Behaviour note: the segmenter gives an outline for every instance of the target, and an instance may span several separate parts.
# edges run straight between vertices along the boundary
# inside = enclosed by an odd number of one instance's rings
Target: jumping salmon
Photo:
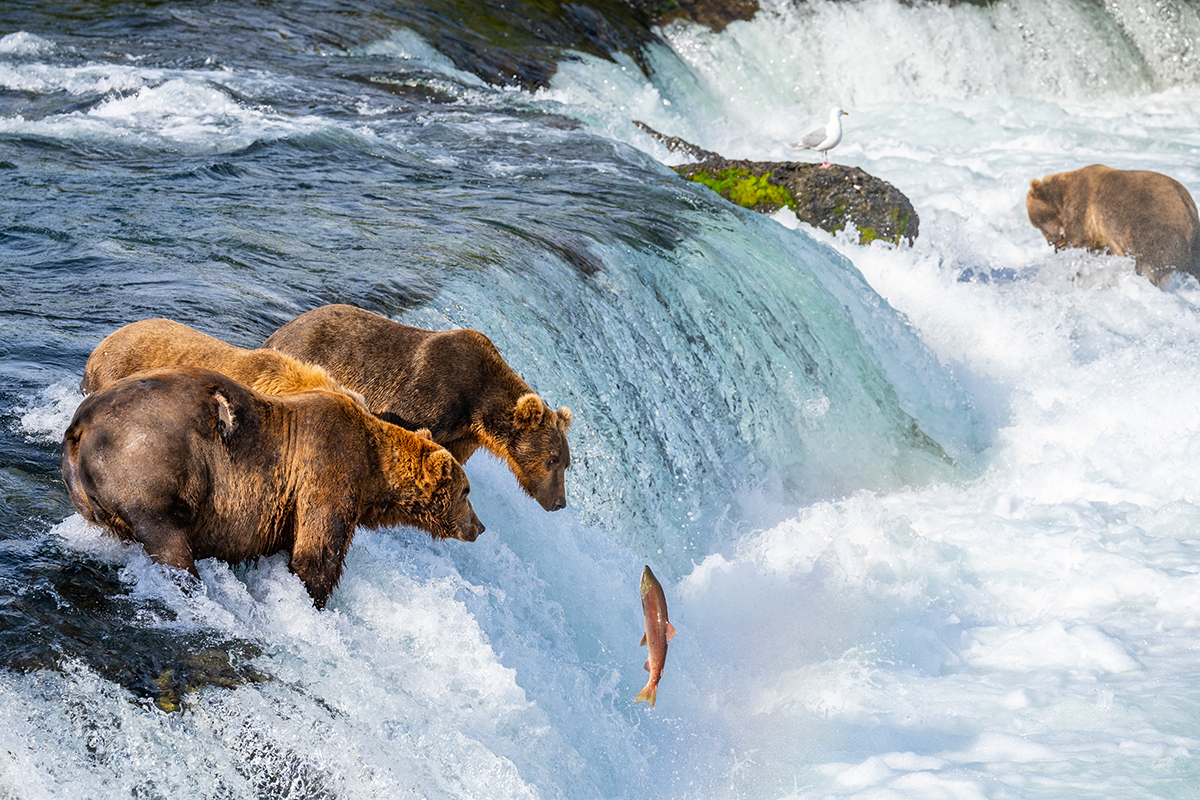
[[[648,701],[652,709],[655,705],[657,686],[661,678],[667,653],[667,644],[676,633],[668,618],[668,611],[664,591],[648,565],[643,572],[641,582],[641,595],[645,624],[645,632],[639,645],[649,645],[649,656],[644,667],[649,674],[648,683],[636,698],[635,702]]]

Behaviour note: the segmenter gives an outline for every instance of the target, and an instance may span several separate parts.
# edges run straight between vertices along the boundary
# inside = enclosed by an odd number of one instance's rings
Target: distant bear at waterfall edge
[[[1054,174],[1032,181],[1027,197],[1027,211],[1030,221],[1056,249],[1075,247],[1133,257],[1137,272],[1158,286],[1162,286],[1174,270],[1181,270],[1200,278],[1200,220],[1195,203],[1186,189],[1174,179],[1156,172],[1118,170],[1097,164],[1073,171]]]

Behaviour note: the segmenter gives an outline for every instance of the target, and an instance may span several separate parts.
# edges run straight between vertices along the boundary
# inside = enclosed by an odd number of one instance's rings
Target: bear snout
[[[550,491],[542,491],[533,495],[534,498],[543,509],[547,511],[559,511],[567,506],[565,491],[554,492]]]
[[[459,527],[456,538],[468,542],[474,542],[487,529],[474,513],[471,514],[471,519]]]
[[[566,492],[562,473],[548,475],[536,492],[530,494],[545,511],[557,511],[566,508],[567,504]]]

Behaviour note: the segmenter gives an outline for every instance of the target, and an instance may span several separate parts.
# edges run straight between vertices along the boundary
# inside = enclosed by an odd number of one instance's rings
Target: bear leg
[[[346,553],[348,549],[355,525],[345,517],[331,510],[324,509],[319,511],[312,510],[297,523],[296,535],[290,562],[290,570],[301,579],[318,609],[324,608],[330,595],[340,579]]]

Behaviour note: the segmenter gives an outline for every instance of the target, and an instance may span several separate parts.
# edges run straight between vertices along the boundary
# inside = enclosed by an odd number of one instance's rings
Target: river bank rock
[[[548,86],[560,63],[583,53],[611,60],[618,52],[628,55],[647,76],[651,71],[644,58],[650,45],[663,43],[661,27],[677,20],[696,22],[718,32],[735,21],[752,19],[759,9],[759,0],[549,0],[509,0],[503,3],[463,3],[458,0],[427,0],[419,4],[399,4],[397,10],[385,13],[399,16],[397,27],[414,30],[462,69],[494,85],[516,85],[530,91]]]
[[[689,20],[707,26],[715,32],[720,32],[732,22],[752,19],[759,9],[759,0],[625,0],[628,6],[645,14],[653,26],[661,26],[677,19]]]
[[[816,163],[731,160],[678,138],[665,135],[635,120],[635,125],[674,151],[687,155],[693,162],[671,167],[683,177],[708,186],[735,204],[769,215],[785,207],[790,208],[799,220],[832,233],[840,232],[850,222],[858,229],[860,244],[882,239],[895,244],[912,243],[919,231],[919,216],[909,199],[891,184],[858,168],[836,165],[824,170]]]

